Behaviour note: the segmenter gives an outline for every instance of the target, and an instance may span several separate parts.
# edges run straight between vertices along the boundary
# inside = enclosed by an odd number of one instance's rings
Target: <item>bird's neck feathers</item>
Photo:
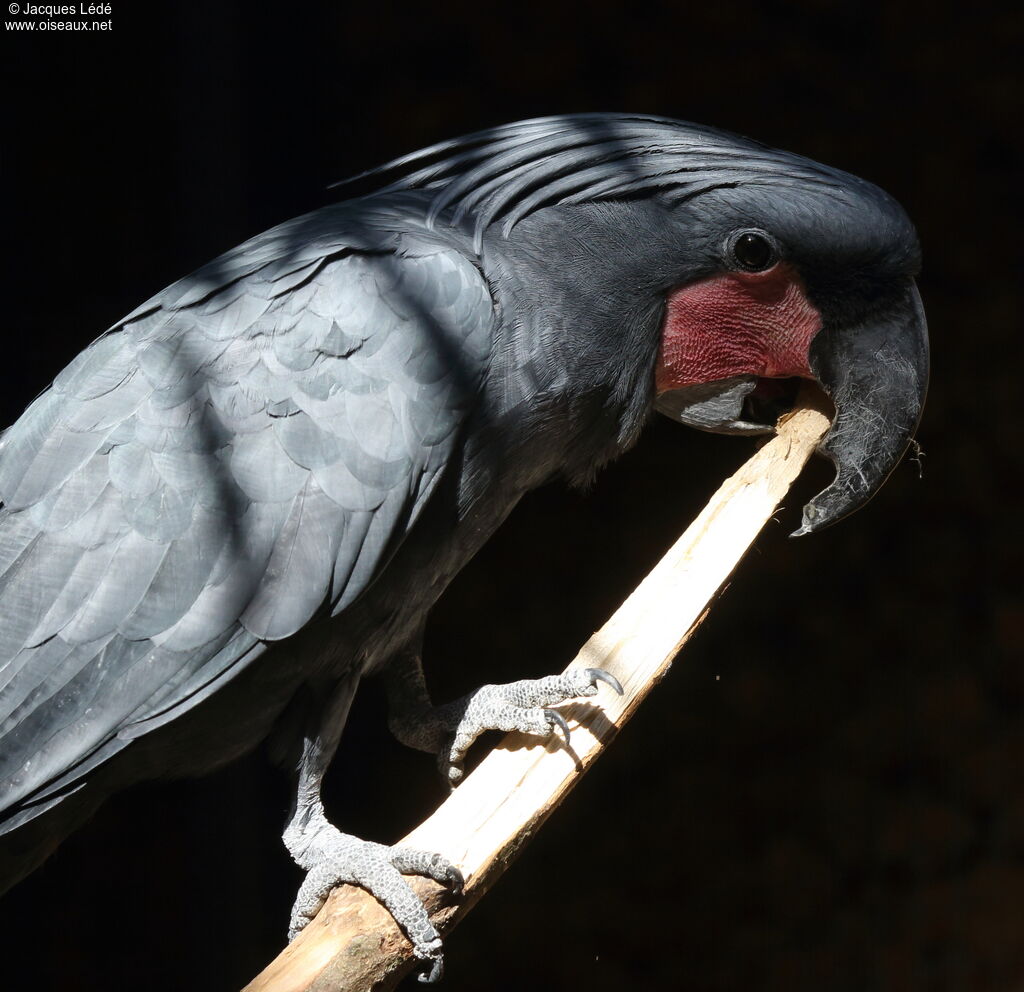
[[[485,400],[488,416],[502,426],[502,433],[527,450],[537,470],[566,477],[573,484],[587,484],[601,466],[631,447],[648,417],[653,399],[654,370],[664,303],[629,235],[644,235],[635,225],[624,234],[621,218],[607,218],[607,223],[596,223],[611,205],[544,210],[522,222],[508,238],[496,232],[485,240],[480,260],[496,304],[497,321]]]

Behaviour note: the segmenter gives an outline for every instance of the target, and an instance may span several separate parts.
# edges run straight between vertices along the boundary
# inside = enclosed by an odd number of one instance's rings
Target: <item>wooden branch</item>
[[[571,727],[571,752],[553,740],[546,745],[513,733],[507,736],[428,819],[399,843],[441,853],[461,868],[467,881],[464,895],[456,902],[437,884],[419,877],[411,881],[443,936],[495,881],[663,676],[801,470],[830,423],[825,413],[805,391],[798,409],[780,420],[777,435],[725,482],[691,526],[613,616],[584,646],[569,668],[603,668],[619,678],[625,692],[621,698],[603,684],[593,699],[564,705],[561,711]],[[244,992],[352,992],[391,990],[413,966],[411,947],[385,909],[361,889],[348,885],[338,888],[306,930],[245,988]]]

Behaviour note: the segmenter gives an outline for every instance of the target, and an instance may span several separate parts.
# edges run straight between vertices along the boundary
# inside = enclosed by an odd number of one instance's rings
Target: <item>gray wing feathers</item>
[[[366,588],[419,512],[446,463],[459,425],[478,388],[489,355],[492,306],[485,284],[472,265],[452,249],[377,232],[374,246],[361,228],[339,236],[314,216],[303,221],[314,232],[298,247],[288,225],[241,248],[160,295],[83,352],[0,441],[0,810],[72,785],[97,760],[206,697],[271,641],[290,636],[320,611],[339,613]]]

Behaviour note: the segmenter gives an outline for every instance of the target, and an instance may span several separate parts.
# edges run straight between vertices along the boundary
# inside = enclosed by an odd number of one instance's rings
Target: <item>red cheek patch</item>
[[[778,378],[796,376],[812,378],[807,356],[811,340],[821,327],[821,316],[808,300],[796,272],[784,264],[778,264],[762,273],[733,272],[715,276],[673,292],[668,298],[656,371],[657,392],[743,375]]]

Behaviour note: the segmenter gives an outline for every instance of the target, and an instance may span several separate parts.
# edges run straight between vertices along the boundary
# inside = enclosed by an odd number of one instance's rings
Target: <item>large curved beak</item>
[[[812,341],[809,356],[810,369],[837,409],[833,424],[817,449],[837,467],[835,480],[804,507],[802,525],[793,537],[821,530],[861,507],[875,494],[903,456],[917,428],[927,392],[929,361],[927,322],[915,283],[909,280],[901,294],[883,310],[852,326],[824,327]]]

